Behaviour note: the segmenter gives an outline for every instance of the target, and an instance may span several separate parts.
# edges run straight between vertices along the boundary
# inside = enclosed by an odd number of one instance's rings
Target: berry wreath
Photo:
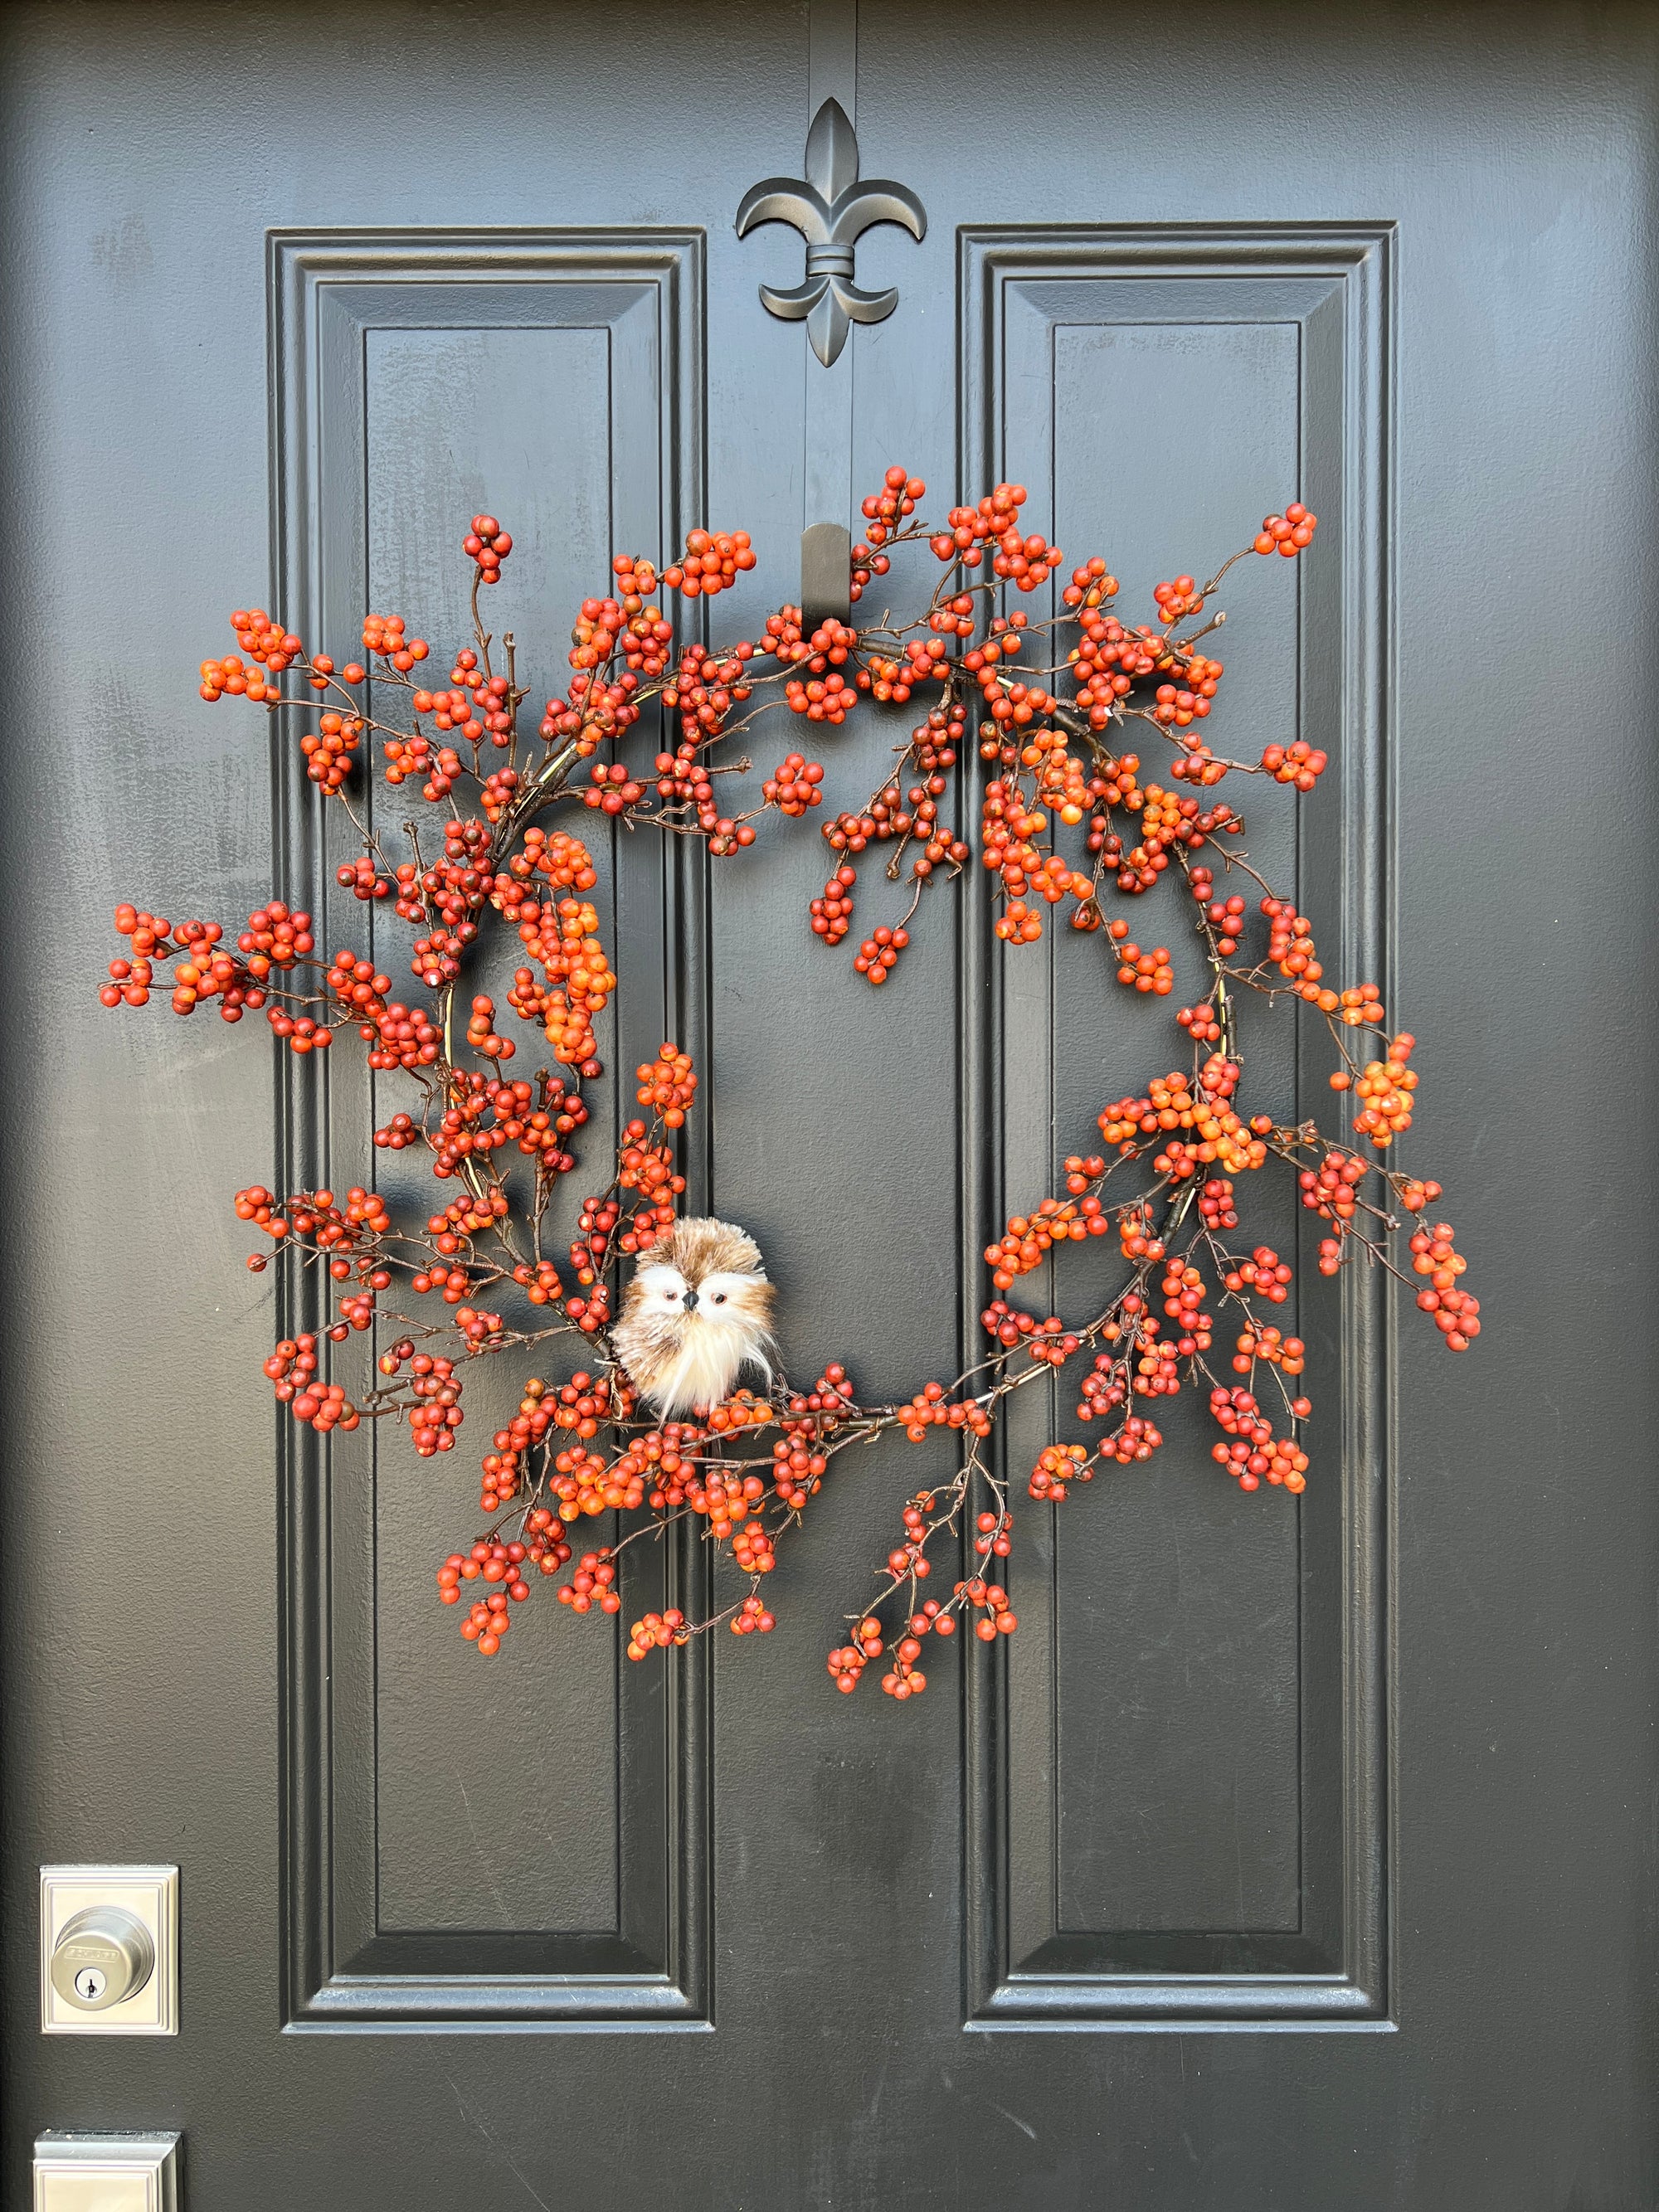
[[[255,1012],[302,1059],[355,1033],[372,1069],[405,1074],[415,1098],[374,1134],[377,1148],[422,1147],[457,1194],[420,1230],[397,1227],[376,1190],[240,1191],[235,1206],[287,1259],[338,1286],[335,1317],[277,1344],[264,1364],[278,1400],[319,1433],[402,1420],[423,1458],[456,1447],[470,1364],[570,1339],[586,1364],[557,1383],[534,1375],[482,1460],[483,1534],[437,1567],[439,1595],[480,1653],[492,1655],[540,1577],[574,1612],[619,1612],[618,1553],[686,1516],[737,1571],[742,1592],[703,1620],[669,1608],[632,1623],[627,1652],[638,1661],[726,1621],[737,1635],[772,1629],[766,1581],[840,1454],[888,1434],[957,1433],[957,1471],[904,1502],[897,1538],[828,1665],[844,1692],[876,1661],[895,1699],[923,1692],[925,1639],[966,1631],[991,1644],[1018,1625],[1001,1580],[1015,1517],[988,1443],[1010,1394],[1079,1361],[1079,1421],[1103,1426],[1099,1443],[1050,1443],[1028,1475],[1029,1496],[1056,1504],[1101,1468],[1152,1456],[1158,1400],[1207,1386],[1216,1463],[1244,1490],[1305,1487],[1304,1343],[1268,1318],[1291,1295],[1292,1267],[1267,1244],[1236,1250],[1236,1181],[1282,1161],[1322,1222],[1319,1272],[1376,1266],[1408,1284],[1451,1351],[1466,1350],[1480,1327],[1449,1224],[1424,1220],[1441,1188],[1383,1164],[1412,1117],[1413,1037],[1389,1027],[1376,987],[1328,984],[1309,918],[1273,891],[1242,849],[1243,817],[1214,793],[1230,775],[1312,791],[1327,757],[1300,739],[1231,760],[1203,738],[1224,671],[1203,648],[1225,618],[1204,611],[1231,568],[1252,553],[1300,558],[1317,519],[1294,501],[1201,585],[1185,574],[1156,586],[1154,622],[1130,628],[1111,611],[1119,586],[1099,556],[1075,567],[1048,623],[1007,603],[1058,580],[1060,550],[1021,526],[1024,488],[1005,483],[933,529],[917,517],[926,485],[896,466],[867,500],[850,580],[855,604],[900,546],[926,540],[943,574],[920,615],[859,629],[781,606],[757,639],[717,650],[675,638],[674,599],[689,613],[756,565],[748,533],[693,530],[670,566],[619,554],[607,596],[585,600],[572,635],[570,684],[528,737],[510,633],[497,662],[479,607],[513,549],[495,516],[471,519],[471,635],[440,688],[423,673],[429,647],[395,614],[364,617],[361,659],[339,665],[257,608],[231,616],[240,652],[201,664],[202,697],[248,699],[301,735],[308,779],[349,817],[362,849],[337,881],[410,926],[420,1005],[352,950],[319,953],[308,915],[273,897],[239,932],[119,906],[104,1005],[143,1006],[167,963],[173,1011]],[[878,850],[909,904],[861,941],[852,967],[872,987],[894,975],[924,892],[971,865],[975,848],[941,812],[970,743],[984,765],[977,853],[1000,902],[994,928],[1011,949],[1042,937],[1044,911],[1109,948],[1120,986],[1157,999],[1174,993],[1170,949],[1134,942],[1107,888],[1135,900],[1171,875],[1209,987],[1176,1015],[1189,1061],[1099,1112],[1100,1149],[1063,1161],[1063,1194],[1042,1196],[989,1247],[984,1356],[901,1403],[864,1405],[838,1363],[801,1391],[774,1371],[765,1275],[753,1243],[730,1224],[679,1218],[676,1140],[698,1088],[690,1057],[670,1041],[643,1066],[610,1184],[576,1206],[566,1267],[544,1249],[600,1065],[594,1025],[617,987],[590,901],[599,872],[580,839],[544,820],[562,806],[702,840],[715,859],[741,854],[769,811],[801,819],[823,801],[823,766],[791,750],[748,812],[722,812],[716,778],[749,768],[728,750],[769,710],[838,726],[866,700],[926,706],[878,791],[822,828],[834,862],[810,926],[831,947],[850,934],[860,857]],[[1358,1108],[1343,1136],[1245,1111],[1237,1010],[1242,992],[1304,1003],[1324,1019],[1335,1052],[1330,1085]],[[468,951],[492,917],[515,927],[525,951],[507,1005],[544,1035],[553,1066],[516,1079],[492,998],[473,994],[455,1034]],[[1124,1279],[1091,1318],[1072,1324],[1009,1299],[1058,1246],[1115,1237]],[[380,744],[387,787],[417,786],[434,827],[394,856],[356,797],[365,739]],[[627,764],[617,746],[649,708],[679,737],[648,770]],[[349,1396],[325,1349],[374,1331],[375,1384]],[[970,1540],[973,1556],[947,1595],[923,1595],[935,1561]],[[631,1533],[576,1556],[580,1522],[613,1513]],[[1167,789],[1124,741],[1168,744]],[[445,1310],[419,1319],[385,1302],[403,1291]],[[762,1369],[765,1395],[732,1387],[744,1363]],[[1211,1303],[1227,1312],[1234,1346],[1218,1351]],[[635,1276],[619,1307],[615,1278],[631,1256]]]

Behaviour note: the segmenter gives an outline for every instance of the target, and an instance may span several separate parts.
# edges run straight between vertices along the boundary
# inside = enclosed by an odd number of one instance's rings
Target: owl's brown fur
[[[758,1366],[769,1378],[774,1287],[767,1279],[759,1249],[744,1230],[716,1218],[681,1219],[670,1235],[642,1254],[611,1335],[615,1348],[632,1384],[664,1419],[705,1410],[730,1396],[745,1364]]]

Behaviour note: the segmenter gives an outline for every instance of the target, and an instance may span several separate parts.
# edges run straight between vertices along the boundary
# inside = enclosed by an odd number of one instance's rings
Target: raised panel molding
[[[964,2018],[970,2030],[1386,2030],[1392,2027],[1389,1918],[1392,1601],[1391,1310],[1376,1270],[1341,1278],[1340,1311],[1323,1354],[1332,1384],[1319,1393],[1321,1489],[1299,1500],[1292,1578],[1297,1635],[1295,1903],[1285,1926],[1068,1926],[1061,1902],[1057,1547],[1066,1535],[1054,1509],[1024,1508],[1016,1599],[1024,1632],[964,1671]],[[1388,1001],[1391,978],[1394,337],[1395,227],[1370,224],[995,228],[958,234],[960,481],[962,496],[1022,471],[1010,448],[1056,467],[1058,333],[1085,328],[1260,325],[1292,332],[1299,483],[1279,495],[1303,495],[1321,516],[1322,565],[1308,564],[1298,619],[1296,712],[1302,732],[1333,754],[1332,789],[1306,811],[1294,860],[1300,898],[1335,921],[1341,972],[1378,979]],[[1027,1190],[1028,1163],[1008,1170],[1015,1123],[1005,1068],[1029,1046],[1000,963],[967,994],[962,1155],[975,1164],[963,1200],[963,1282],[977,1284],[983,1246]],[[963,904],[962,972],[971,976],[989,933],[989,888],[977,869]],[[1283,1225],[1310,1273],[1316,1238],[1291,1194]],[[1285,1073],[1310,1098],[1326,1070],[1310,1038],[1309,1065]],[[1179,423],[1170,423],[1170,500],[1181,499]],[[1160,1480],[1203,1480],[1171,1462]]]
[[[362,1435],[322,1442],[279,1410],[284,2026],[290,2031],[704,2029],[711,2026],[710,1735],[705,1638],[672,1656],[665,1680],[615,1658],[616,1911],[607,1925],[523,1931],[381,1925],[377,1810],[374,1444]],[[609,523],[623,543],[672,544],[703,506],[703,240],[696,231],[586,230],[271,234],[269,255],[274,608],[307,639],[349,640],[368,600],[370,334],[386,332],[597,331],[608,350]],[[673,1034],[699,1054],[707,1030],[706,886],[695,856],[639,842],[611,860],[609,919],[635,990],[619,994],[609,1060],[627,1066]],[[297,1066],[280,1049],[277,1169],[288,1189],[360,1178],[371,1163],[372,1098],[359,1069]],[[332,884],[343,823],[321,810],[292,742],[273,739],[270,772],[283,895],[319,917],[319,942],[350,942],[366,920]],[[704,1547],[671,1540],[631,1570],[630,1601],[706,1608]],[[283,1333],[316,1324],[301,1286],[277,1310]],[[706,1137],[686,1161],[694,1200],[707,1186]]]

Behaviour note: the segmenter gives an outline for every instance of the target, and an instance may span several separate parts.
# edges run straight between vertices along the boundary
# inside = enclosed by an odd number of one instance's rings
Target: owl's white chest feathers
[[[730,1328],[702,1324],[694,1316],[687,1317],[679,1342],[650,1383],[650,1395],[667,1416],[683,1413],[696,1407],[707,1407],[720,1403],[732,1395],[744,1358],[745,1346],[738,1333]]]

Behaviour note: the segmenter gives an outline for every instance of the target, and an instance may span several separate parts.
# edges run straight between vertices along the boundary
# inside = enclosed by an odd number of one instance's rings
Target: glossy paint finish
[[[1653,141],[1659,41],[1650,10],[1075,9],[1047,19],[962,4],[850,10],[708,4],[644,25],[568,8],[14,7],[4,19],[4,660],[10,1126],[6,1336],[8,2202],[45,2127],[183,2130],[192,2209],[989,2204],[1131,2212],[1639,2212],[1659,2198],[1651,2085],[1655,1511],[1644,1450],[1655,1073],[1643,860],[1655,824],[1652,737],[1638,653],[1653,585]],[[793,594],[805,526],[848,518],[893,459],[949,501],[1000,473],[1071,554],[1100,549],[1141,599],[1300,489],[1322,522],[1305,564],[1248,563],[1228,592],[1226,710],[1239,744],[1304,730],[1337,763],[1306,809],[1255,805],[1251,842],[1423,1041],[1409,1165],[1439,1175],[1484,1300],[1485,1334],[1451,1361],[1407,1306],[1322,1285],[1300,1308],[1318,1424],[1300,1509],[1216,1478],[1184,1413],[1154,1468],[1020,1518],[1014,1648],[942,1661],[916,1705],[839,1698],[822,1665],[901,1500],[934,1458],[896,1446],[827,1490],[781,1563],[776,1635],[711,1641],[677,1672],[620,1666],[608,1629],[528,1606],[508,1649],[481,1665],[431,1595],[433,1558],[473,1524],[466,1469],[417,1462],[396,1438],[313,1455],[273,1422],[259,1363],[289,1310],[248,1274],[230,1194],[252,1178],[352,1178],[382,1116],[343,1051],[326,1073],[276,1066],[254,1036],[94,1000],[121,896],[236,921],[279,882],[331,898],[334,852],[288,750],[232,702],[209,711],[193,665],[251,599],[347,641],[365,603],[450,642],[463,614],[458,546],[476,505],[507,519],[532,681],[556,689],[569,615],[613,544],[657,551],[690,522],[748,527],[763,565],[714,634]],[[877,1000],[805,928],[822,842],[797,824],[712,872],[637,840],[606,856],[601,890],[623,981],[605,1057],[623,1067],[672,1030],[712,1068],[689,1164],[697,1200],[743,1220],[781,1285],[786,1346],[798,1373],[845,1358],[868,1393],[951,1372],[973,1337],[987,1222],[1046,1187],[1105,1101],[1170,1065],[1167,1030],[1066,945],[993,956],[982,889],[930,892],[916,945]],[[181,1865],[181,2033],[175,2041],[42,2044],[33,1898],[40,1863],[79,1858]],[[855,121],[864,169],[915,191],[928,214],[859,241],[858,282],[900,302],[829,368],[757,297],[800,278],[800,240],[732,220],[757,180],[799,173],[805,131],[825,97]],[[903,727],[872,718],[823,746],[833,805],[861,799]],[[1316,1041],[1248,1040],[1259,1081],[1285,1112],[1323,1084]],[[689,1553],[640,1570],[639,1595],[704,1572]],[[1247,1226],[1301,1235],[1282,1191]],[[1034,1452],[1045,1409],[1023,1409],[1009,1449]]]

